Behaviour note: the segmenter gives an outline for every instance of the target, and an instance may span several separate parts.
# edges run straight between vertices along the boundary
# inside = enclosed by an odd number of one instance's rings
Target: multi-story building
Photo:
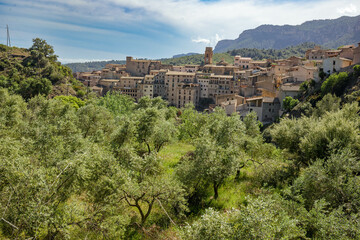
[[[165,75],[165,83],[166,95],[165,97],[171,104],[176,105],[177,100],[176,95],[178,89],[179,83],[185,83],[189,84],[195,82],[195,73],[177,72],[172,71],[168,71]]]
[[[234,66],[241,67],[239,68],[245,69],[249,69],[251,61],[252,61],[252,59],[247,57],[242,57],[237,55],[237,56],[234,57]]]
[[[186,105],[190,103],[196,106],[198,105],[200,96],[200,86],[199,84],[189,83],[178,83],[176,89],[174,102],[171,102],[172,105],[174,105],[179,108],[181,107],[185,107]]]
[[[150,60],[146,60],[132,59],[134,58],[128,56],[127,58],[126,56],[126,72],[130,73],[133,76],[144,76],[150,73],[151,70],[160,70],[161,66],[161,61]]]

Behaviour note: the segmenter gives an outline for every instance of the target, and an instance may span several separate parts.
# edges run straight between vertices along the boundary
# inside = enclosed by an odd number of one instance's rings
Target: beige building
[[[176,105],[178,101],[177,96],[178,89],[177,88],[179,87],[179,83],[185,83],[189,84],[195,82],[195,73],[177,72],[172,71],[168,71],[165,75],[165,84],[166,94],[165,98],[172,104]]]
[[[250,61],[251,63],[252,59],[247,57],[242,57],[237,55],[237,56],[234,57],[234,66],[239,67],[243,69],[249,69],[250,67]]]
[[[197,106],[199,102],[200,89],[200,85],[199,84],[189,83],[178,83],[177,86],[175,94],[175,99],[173,102],[169,102],[173,105],[174,105],[179,108],[184,107],[188,104],[191,103],[195,106]]]
[[[144,60],[134,59],[131,57],[126,57],[126,72],[130,73],[133,76],[138,76],[142,77],[146,75],[150,74],[151,70],[160,70],[161,68],[161,61],[149,60]]]
[[[213,62],[213,51],[212,47],[206,47],[205,51],[204,60],[204,65],[210,64],[210,66]]]
[[[307,66],[295,66],[297,67],[293,67],[289,73],[290,76],[293,77],[293,81],[296,82],[303,82],[311,79],[312,80],[318,81],[319,79],[319,72],[317,67],[311,66],[313,67]]]
[[[360,43],[359,41],[358,47],[355,48],[353,52],[354,54],[353,60],[353,64],[360,64]]]
[[[353,60],[354,56],[354,49],[356,48],[355,45],[346,45],[339,48],[339,50],[341,50],[339,57],[340,55],[340,57]]]
[[[215,100],[216,106],[219,106],[224,109],[227,115],[230,115],[234,113],[235,112],[240,112],[244,110],[247,110],[247,105],[244,103],[246,103],[245,98],[236,94],[228,94],[224,95],[220,95],[216,96],[216,102]]]

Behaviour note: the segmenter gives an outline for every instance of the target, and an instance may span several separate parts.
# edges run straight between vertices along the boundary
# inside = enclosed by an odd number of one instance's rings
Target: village
[[[126,58],[126,64],[108,64],[100,71],[74,73],[75,77],[92,90],[102,96],[110,91],[114,91],[131,96],[137,101],[144,96],[151,98],[160,97],[168,101],[169,105],[181,108],[190,103],[199,109],[211,111],[217,106],[223,108],[228,115],[236,113],[242,117],[253,111],[257,113],[258,120],[266,124],[277,120],[283,113],[283,100],[288,96],[295,98],[301,93],[301,84],[307,81],[320,82],[322,76],[326,76],[344,69],[360,62],[360,42],[358,46],[350,45],[340,47],[336,50],[328,50],[322,49],[318,46],[308,50],[303,58],[293,56],[287,59],[257,61],[247,57],[234,56],[234,64],[230,64],[223,60],[217,63],[213,63],[213,49],[206,46],[203,65],[188,65],[180,66],[166,65],[157,60],[149,60]]]

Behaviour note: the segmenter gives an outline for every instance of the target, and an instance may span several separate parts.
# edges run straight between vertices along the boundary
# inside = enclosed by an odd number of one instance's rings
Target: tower
[[[212,64],[213,52],[212,47],[206,47],[205,51],[204,64],[204,65],[208,64]]]
[[[7,24],[6,26],[7,32],[7,46],[10,47],[11,47],[10,36],[9,28]]]

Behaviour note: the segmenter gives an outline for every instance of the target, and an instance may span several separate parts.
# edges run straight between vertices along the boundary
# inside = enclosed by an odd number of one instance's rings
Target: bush
[[[335,95],[340,96],[343,92],[349,80],[348,74],[345,72],[340,72],[342,73],[334,74],[330,75],[323,83],[321,87],[321,91],[322,95],[326,95],[328,93],[337,94]]]
[[[291,96],[287,96],[283,101],[283,108],[287,111],[291,111],[299,102],[299,100],[295,99],[294,100]]]

